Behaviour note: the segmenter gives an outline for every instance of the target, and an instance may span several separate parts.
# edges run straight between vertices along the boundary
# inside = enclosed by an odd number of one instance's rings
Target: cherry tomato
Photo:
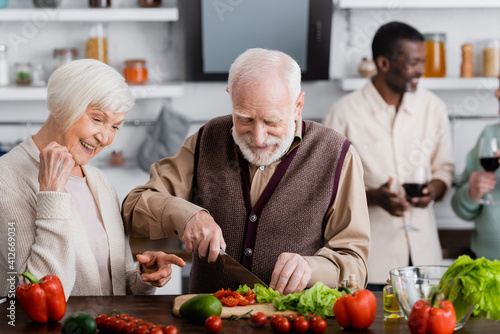
[[[113,332],[117,333],[121,332],[124,327],[127,323],[126,321],[121,318],[119,318],[112,324],[112,328]]]
[[[276,327],[277,322],[282,318],[282,315],[280,314],[276,314],[272,316],[270,320],[270,325],[272,329],[275,329]]]
[[[114,327],[113,326],[114,322],[118,320],[117,319],[115,316],[111,316],[106,318],[103,323],[103,331],[105,331],[112,332]]]
[[[152,328],[150,328],[149,333],[150,334],[163,334],[163,328],[160,326],[156,326]]]
[[[276,322],[275,326],[275,330],[280,333],[286,333],[290,331],[291,327],[290,321],[289,321],[287,317],[282,317]]]
[[[140,325],[140,326],[136,328],[135,333],[136,334],[148,334],[149,332],[149,326],[144,324],[145,325]]]
[[[225,291],[226,290],[222,289],[218,291],[213,295],[217,298],[220,299],[222,299],[224,296],[225,298]]]
[[[298,315],[296,314],[291,314],[286,317],[288,318],[290,322],[293,322],[294,319],[298,317]]]
[[[267,316],[262,312],[258,312],[253,315],[252,316],[251,321],[251,325],[254,327],[260,327],[264,326],[267,322]]]
[[[317,317],[312,317],[309,322],[310,322],[310,328],[312,332],[317,333],[322,333],[326,330],[327,324],[325,320],[320,317],[316,316]]]
[[[309,322],[306,320],[304,316],[299,316],[293,320],[293,327],[294,331],[300,333],[304,333],[308,331],[310,326]]]
[[[123,327],[122,332],[122,333],[131,334],[133,334],[137,326],[135,322],[129,322]]]
[[[163,334],[178,334],[178,331],[176,327],[171,325],[167,326],[163,329]]]
[[[226,306],[231,307],[237,306],[239,301],[237,298],[233,297],[225,297],[221,299],[221,303]]]
[[[240,306],[244,306],[249,305],[250,301],[248,300],[244,297],[240,295],[240,297],[238,297],[238,305]]]
[[[205,326],[208,331],[212,333],[216,333],[221,329],[222,325],[222,321],[220,317],[216,315],[212,315],[207,318],[205,322]]]
[[[104,328],[104,323],[108,316],[107,314],[99,314],[95,319],[97,327],[99,330],[103,330]]]

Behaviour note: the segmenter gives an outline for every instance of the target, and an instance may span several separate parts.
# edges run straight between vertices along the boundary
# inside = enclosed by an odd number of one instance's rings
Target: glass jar
[[[69,48],[65,49],[55,49],[53,53],[53,64],[54,70],[61,66],[62,65],[70,62],[77,59],[78,52],[77,49],[73,48]]]
[[[484,77],[498,77],[500,73],[500,40],[491,40],[485,42],[483,46],[483,73],[482,73]]]
[[[135,59],[131,60],[125,60],[125,66],[123,70],[123,75],[127,83],[132,84],[143,84],[147,82],[148,78],[148,73],[147,69],[145,65],[147,61],[140,59]]]
[[[425,66],[424,77],[445,77],[446,73],[445,45],[445,33],[430,33],[428,34],[424,34],[427,55],[426,58],[426,62]]]
[[[157,7],[161,6],[162,2],[162,0],[138,0],[138,5],[141,7]]]
[[[35,7],[40,8],[56,8],[60,6],[61,0],[33,0],[33,3]]]
[[[95,59],[100,61],[108,65],[108,42],[106,36],[105,38],[104,25],[102,24],[98,24],[90,28],[90,36],[86,43],[86,58]]]
[[[30,63],[16,63],[15,66],[15,70],[16,84],[19,85],[30,85],[32,81],[32,68]]]
[[[89,0],[89,7],[94,8],[107,8],[111,7],[111,0]]]

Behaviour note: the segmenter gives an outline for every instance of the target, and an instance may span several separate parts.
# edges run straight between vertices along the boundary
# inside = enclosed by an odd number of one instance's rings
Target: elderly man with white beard
[[[224,274],[218,255],[221,248],[274,289],[283,294],[299,292],[319,281],[332,288],[354,273],[363,287],[367,280],[367,263],[370,231],[361,160],[356,151],[346,138],[334,131],[314,122],[301,120],[305,93],[301,91],[301,73],[298,64],[290,57],[282,52],[262,49],[249,49],[239,56],[230,67],[227,90],[233,106],[232,114],[212,119],[185,141],[182,147],[176,155],[162,159],[150,167],[150,179],[145,185],[136,187],[124,200],[122,213],[127,231],[133,235],[154,238],[177,237],[183,241],[187,250],[194,253],[190,279],[190,293],[213,293],[223,288],[237,289],[238,282]]]

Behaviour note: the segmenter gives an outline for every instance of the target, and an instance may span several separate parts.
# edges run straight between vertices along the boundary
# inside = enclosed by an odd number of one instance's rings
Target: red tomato
[[[108,316],[107,314],[99,314],[95,319],[97,327],[99,330],[103,330],[104,328],[104,323]]]
[[[317,333],[322,333],[326,330],[327,324],[325,320],[320,317],[315,316],[317,317],[312,317],[309,322],[310,322],[310,328],[312,332]]]
[[[308,331],[310,326],[308,321],[306,320],[304,316],[299,316],[293,320],[293,330],[299,333],[304,333]]]
[[[106,318],[103,323],[103,331],[107,331],[109,332],[113,331],[113,323],[118,320],[117,319],[115,316],[111,316]]]
[[[208,331],[212,333],[216,333],[221,329],[222,325],[222,321],[220,317],[216,315],[212,315],[207,318],[205,322],[205,326]]]
[[[131,334],[133,334],[136,328],[136,323],[132,322],[129,322],[123,327],[122,332],[122,333]]]
[[[256,303],[256,301],[257,300],[253,299],[249,301],[249,304],[252,305]]]
[[[178,334],[178,331],[176,327],[171,325],[167,326],[163,329],[163,334]]]
[[[163,330],[161,326],[156,326],[152,328],[150,328],[149,333],[150,334],[163,334]]]
[[[267,322],[267,317],[264,313],[260,312],[258,312],[253,315],[252,316],[251,321],[251,325],[254,327],[260,327],[264,326]]]
[[[243,306],[249,305],[250,301],[248,300],[244,297],[240,295],[240,297],[238,297],[238,305]]]
[[[270,320],[270,325],[272,329],[275,329],[276,327],[277,322],[282,318],[282,315],[280,314],[276,314],[272,316]]]
[[[136,327],[135,334],[148,334],[149,332],[149,326],[144,324],[142,325],[140,325],[137,329]]]
[[[121,332],[124,327],[127,323],[124,319],[120,318],[118,318],[112,325],[112,330],[116,333],[117,333]]]
[[[286,317],[288,318],[290,322],[293,322],[294,319],[298,317],[298,315],[296,314],[291,314]]]
[[[217,298],[220,299],[224,297],[225,297],[225,291],[226,290],[222,289],[218,291],[213,295]]]
[[[286,333],[290,331],[291,327],[290,321],[286,317],[282,317],[276,322],[275,326],[275,330],[281,333]]]
[[[237,306],[239,302],[239,300],[237,298],[233,297],[225,297],[221,299],[221,303],[226,306],[231,307]]]

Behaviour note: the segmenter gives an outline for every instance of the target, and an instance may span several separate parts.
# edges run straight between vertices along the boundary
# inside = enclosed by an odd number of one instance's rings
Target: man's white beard
[[[250,134],[246,134],[239,136],[233,128],[232,133],[234,141],[239,147],[245,159],[251,163],[258,166],[267,166],[280,159],[288,150],[292,143],[295,136],[295,127],[296,129],[295,121],[292,114],[292,117],[289,121],[287,132],[283,139],[273,136],[268,136],[268,137],[263,145],[278,145],[273,152],[256,153],[252,150],[253,144],[252,138]]]

